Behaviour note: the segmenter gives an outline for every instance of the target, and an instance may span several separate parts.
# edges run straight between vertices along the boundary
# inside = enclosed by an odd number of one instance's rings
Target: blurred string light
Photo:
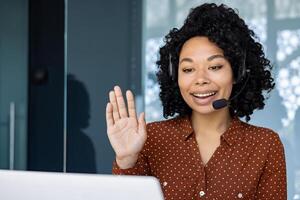
[[[287,112],[287,116],[282,119],[283,126],[287,126],[294,120],[297,109],[299,109],[300,105],[300,55],[294,59],[289,63],[285,66],[280,66],[281,68],[279,70],[278,75],[276,79],[277,87],[276,87],[279,92],[279,94],[282,98],[282,103],[285,108]],[[277,42],[278,47],[277,58],[278,62],[281,63],[296,51],[300,46],[300,30],[285,30],[278,33]]]
[[[284,61],[284,60],[296,50],[299,48],[300,44],[300,39],[299,41],[300,35],[300,30],[283,30],[278,33],[277,38],[278,51],[277,52],[277,60],[280,62]]]
[[[162,108],[159,97],[159,86],[157,82],[156,76],[157,68],[156,62],[158,58],[158,53],[159,47],[163,44],[162,39],[163,38],[151,38],[146,40],[146,52],[145,57],[146,71],[145,88],[146,86],[145,93],[145,106],[146,118],[147,122],[149,122],[157,120],[162,119]]]
[[[253,30],[258,37],[259,38],[255,38],[258,42],[262,43],[265,51],[266,53],[266,43],[265,45],[267,38],[267,34],[266,29],[267,23],[267,19],[262,17],[263,18],[255,18],[247,19],[245,20],[249,27],[249,28]]]

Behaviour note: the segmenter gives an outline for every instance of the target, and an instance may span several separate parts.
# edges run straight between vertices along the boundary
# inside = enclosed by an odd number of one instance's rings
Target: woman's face
[[[188,39],[184,44],[179,55],[178,80],[178,83],[182,97],[192,110],[200,114],[208,114],[216,111],[212,106],[213,101],[223,98],[229,99],[232,90],[233,80],[233,75],[231,65],[225,58],[222,49],[221,49],[213,43],[208,40],[208,38],[199,36]]]

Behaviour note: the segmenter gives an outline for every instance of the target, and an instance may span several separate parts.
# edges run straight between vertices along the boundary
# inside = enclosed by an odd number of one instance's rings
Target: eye
[[[222,65],[214,65],[216,66],[211,66],[207,69],[215,71],[220,69],[224,66]]]
[[[192,68],[185,68],[181,70],[185,73],[189,73],[195,70]]]

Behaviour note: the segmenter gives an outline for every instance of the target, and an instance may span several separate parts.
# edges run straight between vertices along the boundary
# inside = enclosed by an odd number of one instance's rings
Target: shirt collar
[[[186,117],[180,118],[179,125],[181,126],[182,134],[183,132],[182,137],[182,139],[186,141],[189,137],[190,136],[194,133],[194,131],[192,127],[190,117],[188,116],[184,116]]]
[[[223,140],[230,146],[234,145],[238,139],[242,138],[241,137],[240,133],[243,127],[243,122],[239,120],[239,118],[238,117],[234,117],[230,123],[229,128],[221,135],[221,139]],[[182,132],[182,138],[183,140],[187,140],[194,132],[193,127],[192,129],[191,121],[189,116],[185,116],[187,117],[180,118],[180,124]]]
[[[228,129],[221,135],[221,139],[222,139],[230,146],[234,145],[237,141],[241,139],[244,134],[241,134],[242,130],[244,129],[243,124],[243,123],[238,117],[234,117],[231,122]]]

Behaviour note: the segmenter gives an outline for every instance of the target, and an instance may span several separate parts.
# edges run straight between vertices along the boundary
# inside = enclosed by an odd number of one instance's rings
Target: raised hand
[[[127,90],[126,94],[128,109],[127,108],[123,97],[122,92],[119,86],[115,86],[113,91],[109,91],[109,98],[110,102],[108,103],[106,109],[106,113],[107,133],[111,144],[116,154],[116,160],[119,167],[124,168],[128,168],[132,167],[136,163],[138,156],[144,145],[147,137],[146,128],[146,123],[144,117],[144,113],[141,113],[138,119],[137,118],[134,97],[131,91]]]

